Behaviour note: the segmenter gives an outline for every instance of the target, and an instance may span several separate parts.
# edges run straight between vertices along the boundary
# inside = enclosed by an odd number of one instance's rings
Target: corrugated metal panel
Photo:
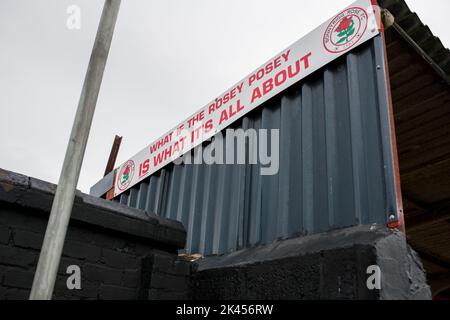
[[[232,125],[236,128],[280,129],[280,163],[279,174],[272,176],[260,176],[260,165],[170,165],[120,196],[120,203],[154,212],[166,217],[182,221],[187,230],[187,251],[192,253],[219,254],[242,248],[271,242],[277,239],[322,232],[332,229],[362,224],[386,223],[388,214],[395,214],[395,193],[386,88],[383,59],[382,41],[379,36],[348,54],[272,99]]]

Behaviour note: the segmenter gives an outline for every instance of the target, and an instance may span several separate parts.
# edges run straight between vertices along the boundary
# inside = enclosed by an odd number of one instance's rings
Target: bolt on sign
[[[152,143],[146,148],[117,168],[115,172],[114,197],[122,193],[200,144],[207,140],[271,98],[356,47],[364,43],[379,34],[380,24],[377,17],[378,7],[373,5],[371,0],[359,0],[340,12],[323,24],[285,50],[280,53],[216,98],[190,117]]]

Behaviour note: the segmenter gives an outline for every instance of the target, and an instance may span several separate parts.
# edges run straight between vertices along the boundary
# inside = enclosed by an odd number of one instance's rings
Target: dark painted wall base
[[[206,258],[198,262],[197,271],[193,276],[193,298],[198,300],[211,299],[223,299],[227,300],[242,299],[368,299],[372,300],[397,299],[430,299],[431,295],[420,260],[407,244],[402,234],[393,232],[383,227],[371,226],[362,226],[333,232],[277,242],[270,245],[249,249],[222,256]],[[374,272],[367,273],[369,266],[378,266],[381,272],[381,290],[368,290],[367,281]]]

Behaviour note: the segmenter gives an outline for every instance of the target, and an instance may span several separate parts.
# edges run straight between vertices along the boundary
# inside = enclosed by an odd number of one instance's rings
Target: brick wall
[[[188,261],[162,251],[154,251],[144,262],[144,270],[147,270],[147,276],[151,285],[148,291],[148,299],[153,300],[182,300],[191,299],[191,278],[190,280],[192,264]]]
[[[189,299],[189,285],[190,263],[177,257],[177,250],[184,247],[185,231],[180,223],[161,218],[154,215],[79,193],[76,198],[67,235],[54,292],[54,299]],[[38,180],[2,170],[0,170],[0,299],[28,299],[44,235],[55,186]],[[69,276],[66,272],[68,265],[78,265],[81,270],[81,290],[68,290],[66,283]]]

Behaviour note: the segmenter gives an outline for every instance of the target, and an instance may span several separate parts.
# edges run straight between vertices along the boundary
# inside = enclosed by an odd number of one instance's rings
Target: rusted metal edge
[[[116,135],[112,146],[110,154],[105,171],[104,176],[106,176],[111,172],[114,170],[115,165],[120,147],[122,139],[122,137],[117,135]]]
[[[394,194],[395,203],[391,204],[393,205],[394,212],[387,212],[387,226],[392,229],[397,229],[406,234],[404,216],[403,201],[402,197],[401,182],[399,163],[397,142],[395,126],[395,122],[390,80],[388,59],[386,41],[385,32],[380,30],[381,43],[383,54],[380,58],[382,60],[377,63],[383,64],[378,67],[384,70],[383,74],[386,88],[380,88],[386,90],[386,96],[388,111],[388,119],[389,124],[388,128],[390,137],[390,150],[384,154],[392,158],[387,160],[392,161],[393,172],[387,172],[388,176],[393,174],[393,186],[394,190],[391,190]]]

